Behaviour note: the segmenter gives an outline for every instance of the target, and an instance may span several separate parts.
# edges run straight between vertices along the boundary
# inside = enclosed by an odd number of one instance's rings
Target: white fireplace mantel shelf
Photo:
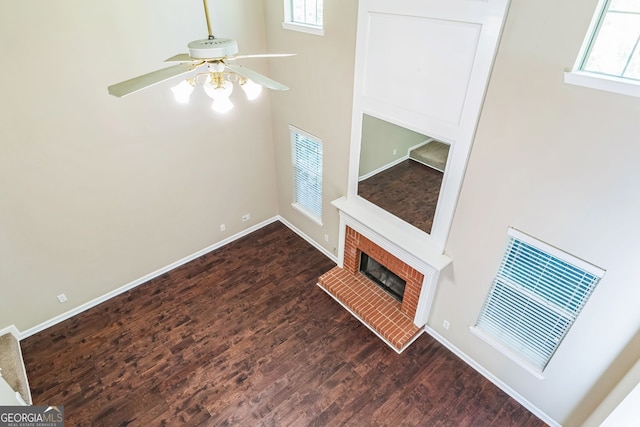
[[[382,237],[390,243],[397,247],[413,258],[414,263],[417,262],[429,269],[440,271],[451,263],[451,259],[443,253],[442,249],[436,246],[426,233],[416,229],[410,225],[388,213],[384,212],[379,208],[365,200],[357,197],[342,197],[331,202],[335,207],[339,209],[341,216],[346,215],[368,229],[373,233]]]

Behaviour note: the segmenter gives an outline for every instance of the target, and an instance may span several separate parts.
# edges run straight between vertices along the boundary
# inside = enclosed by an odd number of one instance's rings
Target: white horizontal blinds
[[[323,0],[291,0],[291,21],[297,23],[321,27],[323,24]]]
[[[586,55],[582,64],[581,69],[585,71],[640,81],[640,0],[610,0],[605,3],[600,18],[594,32]]]
[[[566,261],[574,258],[569,255],[563,260],[559,258],[560,251],[556,250],[551,254],[515,237],[511,236],[491,289],[483,308],[476,326],[498,338],[520,354],[541,370],[545,367],[596,286],[601,276]]]
[[[321,141],[314,139],[309,135],[293,128],[291,130],[292,146],[292,153],[294,169],[295,203],[299,204],[317,219],[320,220],[322,216],[322,146]]]

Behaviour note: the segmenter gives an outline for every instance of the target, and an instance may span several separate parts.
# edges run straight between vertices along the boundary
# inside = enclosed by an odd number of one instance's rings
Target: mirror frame
[[[444,247],[452,219],[452,213],[447,215],[448,210],[453,210],[459,189],[452,185],[450,177],[455,155],[455,145],[453,140],[440,135],[435,135],[430,131],[416,127],[376,112],[362,110],[355,108],[353,110],[348,183],[347,192],[347,197],[363,205],[382,221],[386,222],[403,235],[410,235],[415,239],[422,240],[429,246],[441,253],[444,251]],[[358,195],[358,186],[360,155],[362,143],[362,127],[364,114],[368,115],[387,122],[436,139],[450,145],[450,151],[441,186],[432,226],[431,233],[425,232]],[[442,204],[450,203],[449,209]]]
[[[436,202],[436,208],[431,219],[432,223],[431,231],[427,231],[419,227],[408,220],[406,218],[400,217],[389,211],[381,207],[372,201],[360,195],[360,180],[362,164],[362,153],[365,148],[364,143],[363,136],[365,129],[365,116],[369,117],[395,127],[409,131],[421,136],[426,140],[429,139],[440,141],[435,138],[420,131],[385,120],[380,118],[376,115],[362,113],[360,116],[361,120],[360,133],[360,148],[358,158],[358,162],[357,179],[355,191],[359,198],[366,201],[405,222],[414,227],[418,230],[430,235],[434,227],[440,199],[440,195],[443,189],[447,169],[447,165],[444,167],[442,180],[438,189],[438,199]],[[452,147],[447,141],[441,141],[449,146],[450,151]]]

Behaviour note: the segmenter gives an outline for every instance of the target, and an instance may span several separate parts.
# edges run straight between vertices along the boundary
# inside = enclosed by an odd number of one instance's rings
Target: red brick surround
[[[368,239],[349,227],[346,227],[345,247],[344,258],[344,269],[354,274],[359,274],[360,252],[364,252],[401,278],[406,281],[401,311],[412,319],[415,317],[418,302],[424,276],[412,267],[395,257]]]
[[[424,275],[380,247],[351,228],[346,226],[345,246],[343,268],[336,267],[319,278],[318,285],[336,299],[399,351],[403,350],[421,330],[413,322],[416,311]],[[359,272],[360,255],[362,251],[406,281],[405,293],[401,304]]]

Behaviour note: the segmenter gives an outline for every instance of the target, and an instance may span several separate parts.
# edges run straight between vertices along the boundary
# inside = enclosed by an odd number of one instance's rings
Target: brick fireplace
[[[414,323],[425,275],[357,231],[347,225],[344,235],[344,246],[343,267],[336,267],[318,278],[318,285],[399,353],[403,350],[422,332],[422,325],[418,326]],[[363,252],[407,282],[401,303],[360,272],[360,257]]]
[[[406,285],[400,310],[412,320],[415,316],[419,297],[424,275],[380,247],[362,235],[351,228],[347,226],[345,240],[345,252],[343,264],[343,268],[353,274],[358,274],[359,270],[360,254],[364,252],[381,264],[393,272],[406,281]]]

